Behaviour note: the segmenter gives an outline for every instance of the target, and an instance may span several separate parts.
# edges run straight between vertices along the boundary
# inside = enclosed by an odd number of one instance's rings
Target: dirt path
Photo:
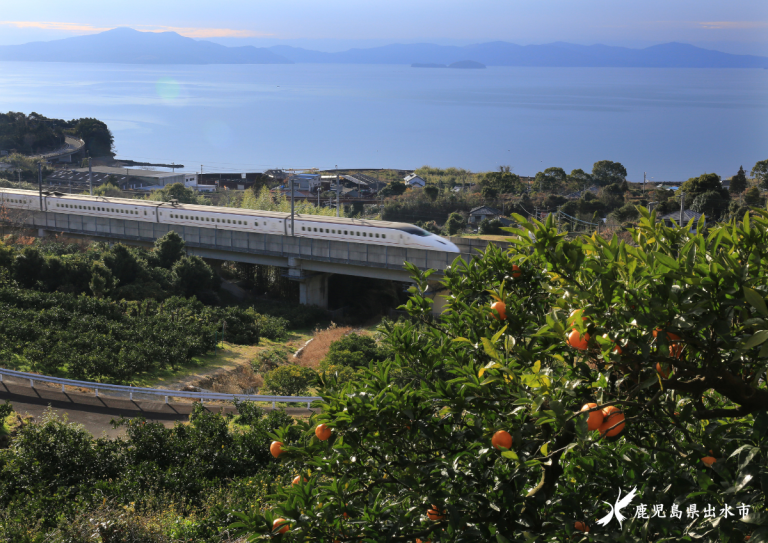
[[[250,367],[251,362],[259,351],[267,348],[260,346],[245,346],[229,344],[225,344],[225,352],[229,355],[224,357],[224,364],[219,364],[214,367],[208,367],[172,380],[159,382],[156,388],[165,388],[175,390],[180,390],[188,386],[205,388],[203,384],[215,381],[217,377],[234,372],[243,367]]]
[[[187,387],[195,387],[218,392],[239,393],[243,390],[227,390],[227,381],[251,381],[252,372],[251,363],[261,351],[271,348],[277,345],[286,345],[294,352],[307,341],[306,335],[292,333],[285,342],[264,342],[257,346],[245,346],[226,343],[222,352],[217,355],[217,360],[208,365],[197,370],[192,369],[187,373],[165,379],[159,379],[150,385],[154,387],[175,390],[181,390]],[[227,379],[236,375],[240,375],[241,379]]]

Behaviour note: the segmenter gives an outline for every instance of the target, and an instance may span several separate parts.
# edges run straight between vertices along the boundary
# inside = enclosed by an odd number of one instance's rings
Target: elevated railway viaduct
[[[328,307],[328,277],[337,274],[409,282],[410,278],[404,267],[404,262],[410,262],[420,268],[437,270],[437,278],[459,256],[467,260],[484,248],[487,242],[462,238],[450,238],[460,248],[460,253],[383,246],[359,242],[323,240],[295,236],[236,231],[227,229],[225,224],[213,228],[173,225],[124,219],[95,217],[84,215],[36,211],[29,211],[22,220],[24,228],[34,229],[40,237],[52,232],[103,241],[149,246],[171,230],[176,231],[185,241],[188,253],[209,259],[275,266],[287,269],[288,277],[300,282],[300,303]],[[436,310],[441,305],[436,299]]]

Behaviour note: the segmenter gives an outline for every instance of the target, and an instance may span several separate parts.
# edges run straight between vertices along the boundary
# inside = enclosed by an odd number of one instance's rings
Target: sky
[[[228,45],[247,44],[261,46],[284,44],[331,51],[396,43],[426,42],[459,45],[500,40],[526,45],[564,41],[583,44],[601,44],[637,47],[676,41],[738,54],[768,55],[768,1],[761,0],[462,0],[148,0],[26,0],[22,2],[4,2],[0,14],[0,45],[52,40],[102,31],[121,26],[147,31],[174,31],[192,38],[207,39]]]

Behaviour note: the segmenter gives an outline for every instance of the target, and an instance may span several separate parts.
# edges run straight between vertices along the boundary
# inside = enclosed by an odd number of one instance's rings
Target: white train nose
[[[457,253],[460,252],[457,246],[450,241],[446,239],[439,236],[434,236],[432,239],[434,248],[442,251],[449,252],[453,252]]]

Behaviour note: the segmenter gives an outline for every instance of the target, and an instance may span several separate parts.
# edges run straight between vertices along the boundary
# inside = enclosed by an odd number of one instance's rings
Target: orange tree
[[[704,224],[667,228],[643,209],[631,243],[595,236],[569,241],[551,223],[529,222],[520,217],[513,248],[505,252],[493,247],[470,262],[456,261],[441,280],[451,293],[441,319],[432,319],[426,274],[410,266],[416,285],[406,307],[413,319],[383,326],[383,335],[393,354],[388,361],[371,365],[361,380],[340,385],[330,376],[321,377],[322,413],[302,426],[304,438],[290,443],[285,429],[273,435],[286,444],[280,460],[308,481],[284,487],[266,511],[239,514],[240,520],[234,527],[251,534],[251,539],[280,537],[287,541],[552,541],[577,540],[616,541],[724,541],[766,541],[768,473],[768,392],[764,378],[768,353],[768,218],[765,212],[704,231]],[[598,410],[612,405],[622,416],[589,432],[589,402]],[[623,499],[634,487],[638,491],[620,511],[624,523],[610,516],[621,489]],[[510,449],[492,446],[493,435],[503,429],[513,437]],[[574,328],[587,340],[583,348],[572,348],[566,339]],[[312,430],[320,422],[332,428],[331,438],[320,442]],[[279,537],[272,530],[275,517],[286,519],[290,529]],[[496,299],[506,303],[506,320],[489,308]]]

